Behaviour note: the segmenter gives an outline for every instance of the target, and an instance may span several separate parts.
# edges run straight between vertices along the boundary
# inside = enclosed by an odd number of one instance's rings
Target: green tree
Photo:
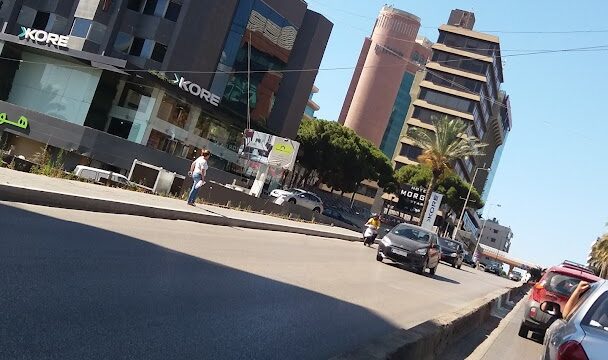
[[[482,155],[480,149],[485,146],[476,138],[467,136],[466,133],[467,126],[461,119],[444,117],[438,121],[434,121],[435,131],[430,131],[416,127],[411,128],[408,134],[415,144],[423,149],[423,153],[418,158],[419,162],[427,166],[431,169],[432,176],[427,188],[427,195],[430,195],[437,187],[437,183],[451,168],[452,163],[467,156],[475,156]],[[423,215],[426,210],[430,196],[426,196],[422,211]],[[423,220],[421,215],[419,223]]]
[[[593,244],[590,255],[589,264],[592,267],[597,270],[600,277],[604,278],[608,278],[608,234],[604,234]]]
[[[342,126],[336,122],[324,120],[305,120],[301,124],[298,132],[297,141],[301,143],[298,158],[299,165],[305,168],[303,179],[308,179],[314,171],[322,182],[336,190],[346,192],[354,192],[363,180],[378,181],[380,186],[394,186],[394,179],[392,167],[388,158],[370,142],[358,136],[350,129]]]

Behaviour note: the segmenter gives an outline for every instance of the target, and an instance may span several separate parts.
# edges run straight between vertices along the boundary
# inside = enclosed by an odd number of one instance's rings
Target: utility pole
[[[457,223],[452,234],[452,239],[455,239],[456,235],[457,232],[461,225],[467,206],[475,181],[477,174],[479,170],[491,171],[491,168],[487,168],[477,167],[474,173],[474,175],[470,184],[466,199],[464,205]]]

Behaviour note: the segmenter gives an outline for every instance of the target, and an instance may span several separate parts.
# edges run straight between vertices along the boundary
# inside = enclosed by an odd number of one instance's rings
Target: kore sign
[[[150,70],[149,73],[157,77],[162,80],[170,83],[179,87],[183,90],[206,101],[215,106],[218,106],[221,100],[220,96],[213,94],[209,91],[196,84],[186,80],[185,78],[178,75],[174,73],[174,78],[172,79],[168,77],[165,73],[160,71]]]
[[[39,43],[47,44],[51,44],[60,47],[68,47],[69,36],[60,35],[46,32],[42,30],[28,28],[21,26],[21,33],[17,36],[22,40],[30,40]]]

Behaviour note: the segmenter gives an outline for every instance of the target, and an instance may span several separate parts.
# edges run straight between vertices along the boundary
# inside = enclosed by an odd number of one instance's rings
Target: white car
[[[281,205],[286,202],[302,206],[315,212],[322,213],[323,211],[323,204],[320,198],[316,195],[310,192],[299,189],[278,190],[276,189],[269,194],[273,197],[276,197],[275,204]]]

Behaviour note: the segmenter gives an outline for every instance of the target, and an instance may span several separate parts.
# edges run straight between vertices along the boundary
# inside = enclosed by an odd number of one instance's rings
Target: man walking
[[[189,174],[193,180],[193,184],[187,201],[188,205],[195,206],[195,202],[200,188],[205,183],[204,179],[208,168],[208,160],[211,154],[208,150],[202,150],[201,155],[195,160],[192,163]]]

